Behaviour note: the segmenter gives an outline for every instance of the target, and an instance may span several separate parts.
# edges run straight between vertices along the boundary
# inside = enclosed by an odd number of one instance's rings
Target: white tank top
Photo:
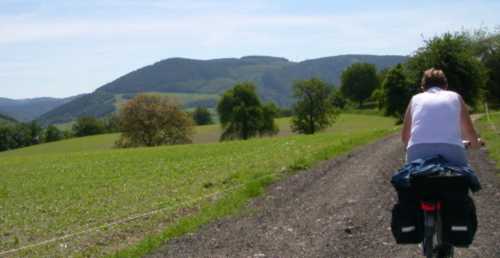
[[[458,94],[454,92],[442,89],[438,87],[433,87],[422,93],[413,96],[410,103],[411,119],[411,134],[407,148],[413,145],[423,143],[445,143],[457,145],[463,147],[462,140],[460,122],[460,117],[461,107],[460,98]]]

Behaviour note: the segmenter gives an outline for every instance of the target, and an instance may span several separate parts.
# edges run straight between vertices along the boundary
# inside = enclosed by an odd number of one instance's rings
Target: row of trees
[[[71,130],[62,130],[52,124],[45,128],[43,127],[35,121],[28,123],[19,123],[15,122],[9,123],[4,123],[0,124],[0,151],[4,151],[44,143],[52,142],[70,138],[113,132],[118,132],[119,128],[117,117],[112,117],[104,119],[99,119],[92,117],[80,117],[73,125]]]
[[[59,130],[55,126],[50,126],[45,129],[35,122],[29,123],[18,123],[0,124],[0,151],[8,150],[35,145],[40,143],[56,141],[62,139],[65,135]]]
[[[379,107],[387,115],[396,117],[401,121],[407,104],[412,96],[420,91],[420,82],[423,72],[427,69],[432,67],[444,70],[448,80],[449,89],[458,92],[471,107],[480,109],[483,103],[500,103],[500,34],[490,34],[483,31],[472,33],[447,33],[441,36],[432,38],[426,42],[425,46],[419,49],[405,63],[377,72],[374,65],[361,63],[352,65],[344,71],[341,77],[342,81],[340,94],[337,98],[337,102],[341,101],[343,97],[356,102],[360,108],[366,100],[376,101]]]
[[[119,147],[156,146],[166,144],[179,144],[192,142],[194,118],[201,116],[203,121],[207,121],[210,116],[208,110],[198,109],[192,114],[183,111],[180,105],[171,98],[151,95],[139,95],[122,106],[118,114],[121,136],[115,144]],[[223,131],[220,138],[221,141],[239,139],[245,140],[257,136],[271,136],[277,134],[279,130],[274,119],[284,112],[279,110],[273,103],[262,104],[257,94],[255,85],[248,82],[238,84],[224,93],[217,106],[217,111]],[[334,120],[337,113],[333,104],[334,88],[320,80],[314,78],[309,80],[297,81],[294,85],[294,96],[298,99],[291,112],[295,115],[292,120],[292,130],[299,133],[312,134],[330,125]]]

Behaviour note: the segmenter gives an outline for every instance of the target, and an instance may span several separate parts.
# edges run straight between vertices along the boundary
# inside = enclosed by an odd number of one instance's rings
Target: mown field
[[[485,115],[481,118],[477,124],[482,138],[486,140],[488,151],[491,158],[497,161],[497,167],[500,168],[500,112],[491,113],[489,117]]]
[[[328,159],[374,140],[394,131],[394,121],[388,118],[362,115],[342,115],[336,124],[323,133],[311,136],[293,135],[285,128],[290,124],[286,118],[278,121],[283,130],[280,137],[267,138],[220,143],[216,143],[220,130],[217,125],[198,128],[195,140],[199,144],[131,149],[113,149],[112,145],[118,135],[106,135],[74,139],[26,148],[0,154],[0,254],[11,256],[90,257],[113,255],[134,257],[153,249],[168,238],[193,230],[198,226],[215,218],[239,211],[249,198],[259,195],[266,185],[296,170],[305,168],[320,160]],[[7,255],[5,251],[28,247]]]
[[[119,137],[119,134],[104,134],[100,135],[81,138],[75,138],[63,141],[50,143],[28,147],[7,152],[0,152],[0,157],[38,154],[42,154],[64,153],[86,151],[103,150],[114,149],[114,144]],[[325,130],[325,132],[348,132],[352,130],[354,132],[364,132],[379,129],[389,128],[394,125],[394,119],[379,116],[354,114],[342,114],[337,119],[335,125]],[[197,126],[195,129],[195,134],[193,138],[193,143],[213,143],[218,142],[221,132],[220,124],[213,124],[215,125]],[[290,118],[281,118],[276,120],[280,130],[278,136],[289,136],[294,134],[290,128]],[[374,125],[373,128],[368,125]]]

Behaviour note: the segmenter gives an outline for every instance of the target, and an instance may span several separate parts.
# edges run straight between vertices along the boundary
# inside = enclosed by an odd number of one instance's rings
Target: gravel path
[[[174,240],[147,257],[385,257],[421,257],[419,247],[415,245],[403,246],[395,244],[390,231],[390,211],[397,197],[389,181],[393,171],[400,167],[403,161],[403,149],[398,136],[392,136],[356,150],[349,154],[321,164],[313,169],[299,173],[271,186],[264,197],[256,199],[249,205],[257,211],[246,216],[223,219],[203,227],[197,232]],[[457,249],[455,257],[500,257],[500,187],[494,165],[488,161],[484,149],[470,152],[470,161],[478,173],[484,189],[474,196],[478,210],[479,228],[474,244],[468,249]]]

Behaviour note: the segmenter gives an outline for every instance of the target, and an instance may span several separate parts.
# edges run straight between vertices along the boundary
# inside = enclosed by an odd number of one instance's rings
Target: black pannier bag
[[[391,230],[395,239],[398,244],[417,244],[422,242],[424,234],[423,213],[420,208],[419,203],[412,191],[402,190],[398,192],[398,203],[394,205],[392,212],[391,225]]]
[[[473,241],[477,229],[478,221],[477,223],[476,209],[473,201],[470,196],[462,196],[462,198],[447,198],[444,203],[442,209],[443,233],[443,240],[448,243],[458,247],[468,247]]]

